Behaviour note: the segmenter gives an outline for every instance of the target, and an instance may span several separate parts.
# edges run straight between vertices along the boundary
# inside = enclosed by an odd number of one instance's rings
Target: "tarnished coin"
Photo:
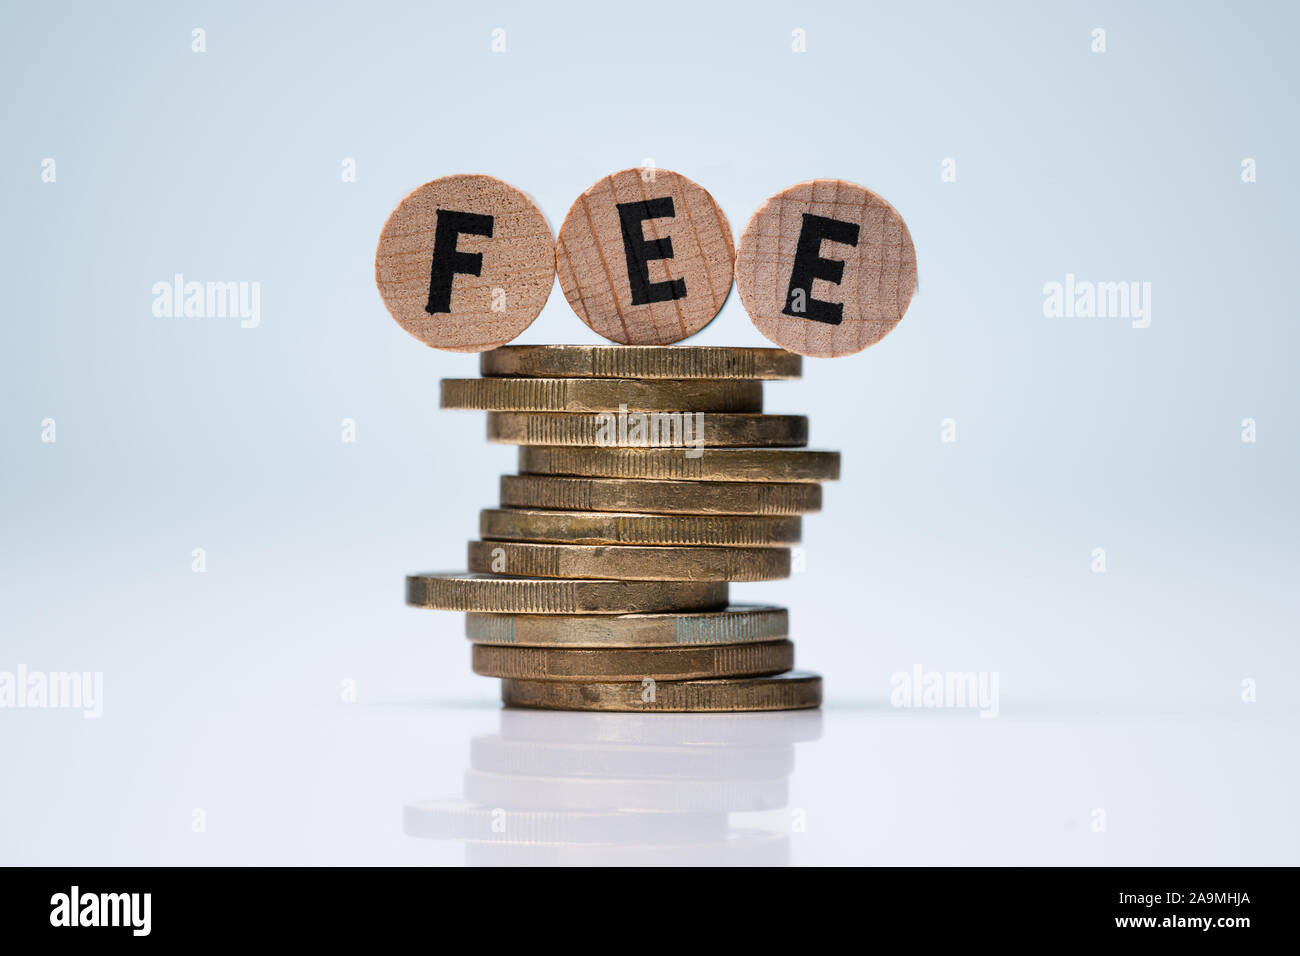
[[[794,662],[794,645],[786,641],[726,645],[588,649],[584,648],[507,646],[475,644],[472,649],[472,665],[474,672],[482,676],[556,681],[670,681],[775,674],[790,670]]]
[[[475,643],[505,645],[584,647],[638,647],[748,643],[784,639],[789,633],[788,614],[785,608],[763,605],[734,605],[722,610],[683,614],[557,615],[472,613],[466,615],[466,636]]]
[[[722,712],[792,710],[819,707],[822,699],[822,677],[808,672],[793,671],[769,677],[656,682],[649,696],[640,683],[618,682],[577,682],[506,679],[502,685],[502,700],[508,706],[550,709],[603,711]]]
[[[584,545],[490,541],[475,541],[468,544],[468,567],[473,572],[500,573],[531,577],[633,580],[766,581],[787,578],[790,573],[790,553],[788,549],[743,547]]]
[[[728,586],[722,582],[622,581],[539,579],[500,577],[459,572],[427,572],[406,576],[407,604],[414,606],[444,610],[547,614],[626,613],[723,609],[727,604]]]
[[[409,802],[403,809],[403,833],[417,838],[492,843],[597,845],[613,843],[658,844],[720,839],[727,830],[727,816],[722,812],[672,813],[645,815],[618,811],[517,809],[509,810],[462,801],[429,800]]]
[[[637,381],[613,379],[543,378],[484,378],[480,379],[444,379],[441,383],[441,407],[445,409],[550,412],[590,412],[627,410],[641,411],[758,412],[762,410],[762,383],[758,381],[734,380],[677,380]]]
[[[684,346],[519,345],[504,347],[480,354],[480,371],[483,376],[612,378],[631,379],[732,379],[785,380],[800,378],[802,357],[780,349]]]
[[[796,447],[806,445],[808,438],[808,421],[806,416],[695,412],[620,412],[572,413],[488,412],[487,437],[489,441],[510,444],[556,446],[663,447],[699,453],[705,448],[730,447]]]
[[[519,470],[526,474],[565,475],[569,476],[753,482],[817,482],[839,479],[840,457],[839,452],[782,449],[728,448],[710,449],[699,457],[687,457],[680,448],[629,448],[526,446],[519,451]]]
[[[637,479],[613,479],[520,475],[502,475],[500,482],[500,503],[504,507],[556,510],[707,514],[793,515],[821,510],[821,485],[811,483],[680,481]]]
[[[585,544],[694,545],[710,546],[777,547],[798,543],[801,531],[801,518],[788,516],[677,515],[644,515],[607,512],[566,512],[518,509],[485,509],[480,512],[480,535],[485,540],[524,541]]]

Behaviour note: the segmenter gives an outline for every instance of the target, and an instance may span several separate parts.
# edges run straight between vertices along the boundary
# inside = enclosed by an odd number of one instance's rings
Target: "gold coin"
[[[765,605],[734,605],[722,610],[686,614],[662,613],[607,615],[552,615],[471,613],[466,615],[466,636],[478,644],[584,647],[635,647],[748,643],[784,639],[788,634],[788,614],[785,608]]]
[[[750,676],[779,673],[790,670],[794,661],[794,644],[785,640],[772,642],[691,647],[687,646],[644,648],[605,648],[599,649],[511,646],[475,644],[472,650],[473,672],[483,676],[545,681],[667,681]]]
[[[696,412],[620,412],[593,413],[488,412],[487,437],[489,441],[509,444],[559,446],[571,445],[621,447],[666,447],[682,451],[700,452],[706,447],[797,447],[807,444],[809,422],[805,416]]]
[[[512,509],[485,509],[480,512],[480,535],[485,540],[525,541],[582,544],[700,545],[709,546],[778,547],[800,541],[801,518],[794,516],[647,515],[606,512],[572,512]]]
[[[821,486],[813,483],[763,483],[581,478],[525,475],[502,475],[500,482],[500,500],[503,507],[558,510],[709,514],[792,515],[821,510]]]
[[[458,572],[426,572],[406,576],[408,605],[444,610],[550,614],[623,613],[712,610],[727,606],[728,585],[723,582],[690,582],[567,580],[499,577]]]
[[[469,542],[468,567],[473,572],[502,573],[531,577],[633,580],[767,581],[787,578],[790,573],[790,553],[787,549],[742,547],[583,545],[489,541]]]
[[[781,380],[797,379],[801,376],[802,357],[780,349],[684,346],[512,345],[485,352],[480,357],[480,371],[483,376],[616,378],[631,379],[736,379]]]
[[[561,475],[571,476],[750,482],[816,482],[839,479],[840,457],[838,452],[779,449],[710,449],[698,457],[688,457],[678,448],[526,447],[519,451],[519,471],[528,474]]]
[[[793,710],[820,707],[822,695],[822,677],[808,672],[792,671],[769,677],[682,681],[662,681],[646,687],[637,682],[575,682],[508,679],[502,683],[502,701],[508,706],[563,710],[687,712],[723,712]]]
[[[618,411],[620,406],[639,411],[762,412],[762,383],[758,381],[734,380],[682,380],[636,381],[613,379],[544,378],[484,378],[480,379],[442,379],[441,384],[441,408],[499,411],[574,412]]]

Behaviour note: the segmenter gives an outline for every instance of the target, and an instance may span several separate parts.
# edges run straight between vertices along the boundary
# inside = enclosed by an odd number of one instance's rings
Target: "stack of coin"
[[[407,576],[407,602],[415,606],[465,611],[475,673],[503,679],[502,698],[508,706],[594,711],[719,712],[803,709],[820,706],[821,677],[795,670],[786,609],[768,605],[728,605],[728,582],[787,578],[803,514],[821,508],[821,481],[838,479],[839,453],[807,450],[807,420],[801,416],[762,414],[762,382],[799,377],[801,357],[778,349],[608,346],[508,346],[482,354],[480,379],[442,381],[442,408],[487,410],[488,440],[519,445],[519,474],[501,478],[500,507],[480,513],[480,540],[469,543],[468,573],[424,573]]]

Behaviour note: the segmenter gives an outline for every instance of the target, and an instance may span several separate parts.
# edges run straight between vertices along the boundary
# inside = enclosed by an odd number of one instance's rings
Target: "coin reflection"
[[[737,825],[736,815],[782,810],[788,804],[788,783],[795,766],[795,745],[821,737],[821,711],[744,714],[659,714],[587,713],[507,709],[500,711],[499,733],[472,737],[462,799],[413,801],[404,807],[404,832],[411,837],[464,842],[468,865],[703,865],[708,866],[787,865],[790,861],[788,825]]]

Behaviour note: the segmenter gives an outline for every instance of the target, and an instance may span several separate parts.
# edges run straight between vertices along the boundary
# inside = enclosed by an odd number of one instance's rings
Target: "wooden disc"
[[[807,356],[832,357],[856,353],[878,341],[896,326],[909,306],[916,285],[916,258],[910,234],[901,216],[885,200],[861,186],[829,178],[800,183],[770,198],[751,218],[742,235],[736,262],[736,280],[742,303],[759,331],[782,348]]]
[[[516,337],[534,321],[548,298],[554,281],[554,239],[542,211],[524,192],[486,175],[455,175],[428,182],[404,198],[383,226],[376,256],[376,281],[388,311],[407,332],[431,347],[460,352],[478,352],[499,347]]]
[[[632,168],[602,178],[579,197],[569,211],[559,233],[556,259],[561,288],[574,311],[593,330],[612,341],[633,345],[661,345],[680,341],[704,328],[720,310],[729,293],[733,276],[734,246],[730,225],[724,213],[706,190],[682,175],[662,169]]]

